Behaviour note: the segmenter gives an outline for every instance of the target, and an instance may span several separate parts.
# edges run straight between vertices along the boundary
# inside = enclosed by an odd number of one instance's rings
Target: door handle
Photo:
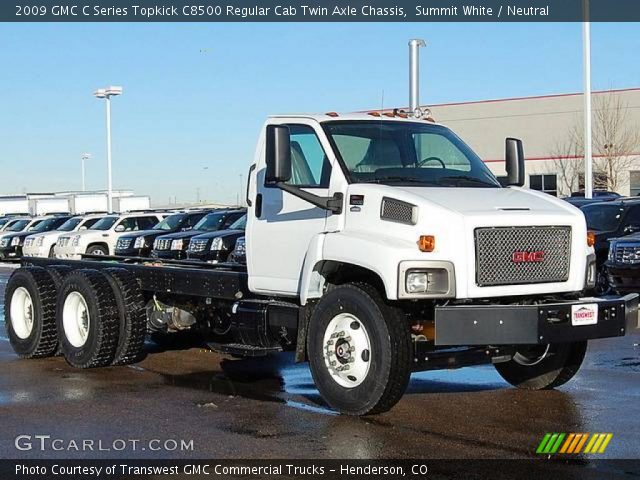
[[[262,213],[262,209],[263,197],[261,193],[260,193],[256,195],[255,210],[255,214],[256,218],[260,218]]]

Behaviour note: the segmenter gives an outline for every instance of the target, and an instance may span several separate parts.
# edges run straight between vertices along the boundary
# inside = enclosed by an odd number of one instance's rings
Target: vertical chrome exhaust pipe
[[[425,41],[421,39],[413,39],[409,41],[410,56],[409,57],[409,77],[410,87],[409,97],[410,113],[415,114],[419,107],[419,48],[427,46],[426,45]]]

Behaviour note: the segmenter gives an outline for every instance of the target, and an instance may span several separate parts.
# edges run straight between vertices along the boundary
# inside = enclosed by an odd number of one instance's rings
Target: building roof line
[[[578,159],[583,160],[585,156],[577,155],[570,155],[566,156],[559,156],[529,157],[525,157],[525,161],[537,161],[560,160],[558,161],[567,160],[573,160]],[[626,153],[624,154],[616,155],[616,158],[623,157],[640,156],[640,153]],[[489,163],[504,162],[504,159],[487,159],[482,161],[485,163]],[[601,154],[592,154],[593,158],[607,158],[609,155]]]

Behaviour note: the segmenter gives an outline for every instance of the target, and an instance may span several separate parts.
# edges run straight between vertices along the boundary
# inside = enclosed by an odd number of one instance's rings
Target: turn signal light
[[[417,243],[420,251],[425,252],[430,252],[434,251],[435,247],[435,236],[429,235],[421,235]]]
[[[592,231],[588,231],[587,234],[587,244],[589,247],[593,247],[595,244],[596,239],[595,234],[596,233]]]

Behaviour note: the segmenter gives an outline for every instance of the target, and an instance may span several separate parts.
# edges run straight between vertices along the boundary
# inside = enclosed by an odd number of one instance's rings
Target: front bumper
[[[230,252],[221,250],[204,250],[206,251],[197,252],[187,251],[187,258],[191,260],[196,260],[214,264],[224,262],[227,258]]]
[[[19,246],[8,246],[10,247],[2,248],[0,250],[0,259],[11,259],[20,258],[22,255],[22,248]]]
[[[116,249],[114,253],[116,256],[133,257],[150,257],[151,249],[147,247],[144,248],[134,248],[120,249]]]
[[[55,258],[62,259],[77,260],[81,259],[81,256],[84,251],[79,249],[64,247],[66,248],[61,248],[55,247],[54,252]]]
[[[629,294],[621,297],[587,298],[563,302],[545,303],[534,305],[454,305],[439,307],[435,309],[435,344],[455,346],[492,345],[543,344],[573,342],[601,338],[623,336],[629,330],[640,328],[638,313],[639,294]],[[572,306],[598,304],[597,323],[589,325],[572,325]]]
[[[614,290],[621,294],[632,293],[636,293],[640,292],[640,265],[617,265],[609,263],[606,263],[607,274],[610,284],[613,286]]]
[[[186,251],[180,250],[157,250],[153,249],[150,256],[151,258],[168,259],[175,259],[177,260],[186,259],[187,255],[186,256]]]

